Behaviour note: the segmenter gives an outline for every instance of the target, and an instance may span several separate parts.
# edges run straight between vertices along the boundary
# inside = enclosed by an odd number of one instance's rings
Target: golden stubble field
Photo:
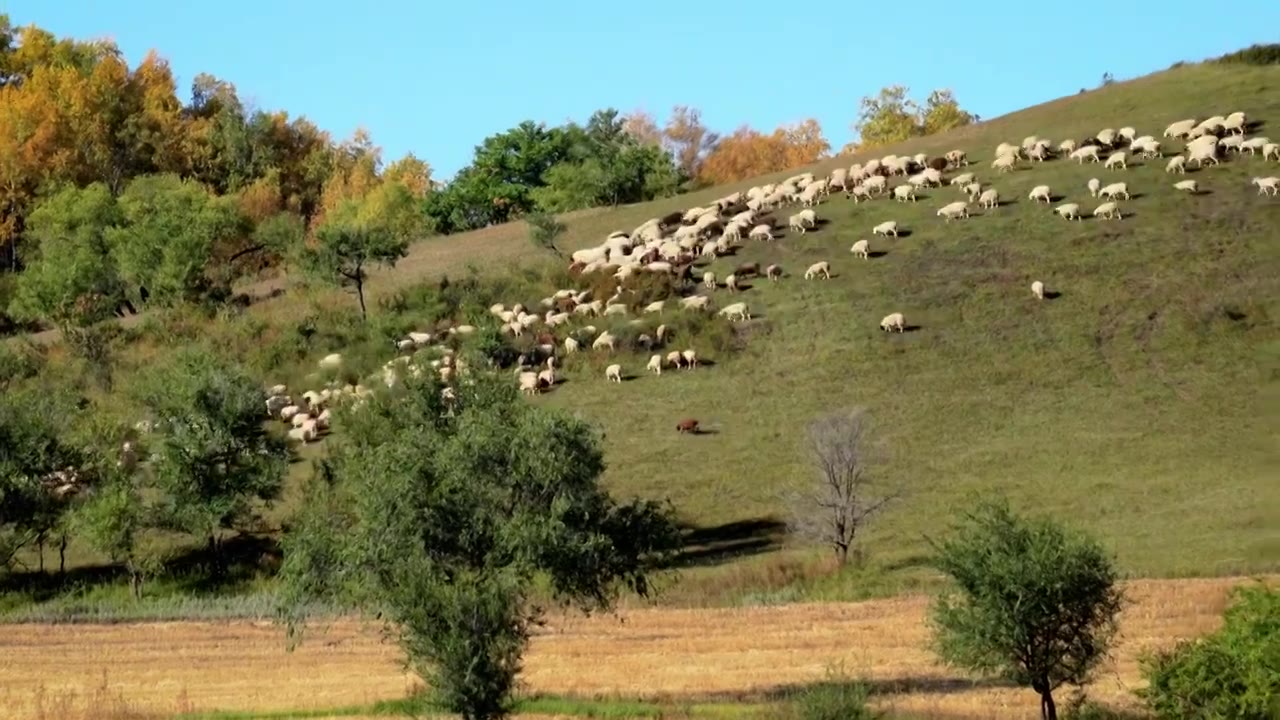
[[[734,609],[639,609],[612,616],[555,618],[534,638],[523,678],[528,691],[591,697],[636,697],[681,700],[763,700],[780,687],[822,680],[833,665],[874,683],[885,706],[934,716],[1024,718],[1037,712],[1037,698],[1029,691],[973,683],[936,663],[928,649],[927,598],[918,596],[847,604],[804,604]],[[400,666],[397,648],[382,642],[377,629],[343,619],[312,635],[294,653],[286,653],[282,629],[269,623],[200,622],[106,625],[13,625],[0,629],[0,716],[16,718],[166,715],[190,711],[315,709],[357,705],[407,695],[418,682]],[[1134,581],[1127,586],[1131,604],[1122,617],[1122,638],[1112,661],[1089,691],[1093,699],[1131,707],[1133,690],[1140,685],[1138,659],[1141,652],[1216,629],[1230,589],[1245,578]]]

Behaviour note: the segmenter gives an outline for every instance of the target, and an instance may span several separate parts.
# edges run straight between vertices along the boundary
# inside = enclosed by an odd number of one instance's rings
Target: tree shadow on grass
[[[682,547],[671,560],[668,567],[677,568],[717,565],[737,558],[765,553],[780,548],[786,533],[786,523],[770,517],[761,517],[702,527],[687,525],[682,527]]]

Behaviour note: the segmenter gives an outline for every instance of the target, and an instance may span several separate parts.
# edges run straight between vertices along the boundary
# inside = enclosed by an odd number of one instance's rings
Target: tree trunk
[[[360,279],[355,280],[355,285],[361,311],[362,319],[367,320],[367,311],[365,299],[363,291],[363,281]]]
[[[43,532],[37,536],[36,540],[38,548],[38,570],[42,575],[45,569],[44,558],[45,535]]]
[[[849,545],[839,542],[835,544],[835,549],[839,566],[843,567],[848,563],[849,549]]]
[[[1041,714],[1042,720],[1057,720],[1056,707],[1051,691],[1046,690],[1041,693]]]
[[[65,575],[65,566],[66,550],[68,543],[67,533],[63,532],[60,537],[59,548],[59,575]]]

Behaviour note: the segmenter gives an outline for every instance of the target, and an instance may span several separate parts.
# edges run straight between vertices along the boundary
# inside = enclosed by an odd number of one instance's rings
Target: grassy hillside
[[[1191,174],[1203,188],[1197,197],[1175,192],[1162,160],[1132,160],[1126,172],[1058,159],[999,176],[988,167],[996,144],[1034,134],[1057,142],[1128,124],[1156,137],[1171,120],[1243,110],[1280,138],[1280,68],[1189,66],[1061,99],[955,132],[875,151],[875,156],[965,149],[983,185],[994,183],[1005,204],[962,222],[944,223],[933,213],[962,194],[950,186],[925,192],[915,205],[882,200],[858,204],[836,195],[816,209],[825,226],[769,245],[748,241],[740,252],[706,267],[721,276],[741,262],[781,263],[790,274],[780,283],[755,282],[742,296],[757,318],[744,328],[742,350],[717,356],[705,338],[676,338],[676,347],[694,346],[713,366],[654,377],[643,372],[646,355],[623,354],[617,359],[636,380],[618,385],[604,382],[602,357],[569,365],[568,382],[534,402],[572,409],[605,429],[609,484],[622,495],[669,496],[688,520],[726,537],[742,526],[747,546],[767,546],[779,538],[769,521],[783,517],[779,492],[810,475],[802,432],[816,413],[857,405],[870,410],[884,461],[875,474],[883,484],[907,491],[865,538],[873,569],[805,587],[807,595],[848,595],[866,576],[916,577],[925,534],[939,530],[971,493],[1001,489],[1021,506],[1050,512],[1107,540],[1128,572],[1139,575],[1221,574],[1275,569],[1280,555],[1280,383],[1280,199],[1258,196],[1248,177],[1280,174],[1280,164],[1247,157]],[[481,277],[549,265],[519,223],[418,243],[396,269],[375,273],[372,294],[385,298],[446,273],[455,279],[472,266]],[[352,305],[350,298],[292,290],[211,324],[171,318],[162,323],[173,346],[200,336],[250,353],[290,337],[300,319]],[[677,597],[690,601],[717,600],[796,584],[807,569],[773,557],[749,558],[692,575]],[[653,203],[573,214],[563,246],[572,249],[598,243],[609,233],[771,178]],[[1049,184],[1058,202],[1080,202],[1086,214],[1097,204],[1084,189],[1089,177],[1128,182],[1133,196],[1121,221],[1068,223],[1025,197],[1031,186]],[[863,262],[848,247],[889,218],[908,231],[901,239],[872,239],[875,258]],[[550,288],[537,283],[554,272],[529,270],[506,302],[534,302]],[[132,352],[139,368],[164,349],[153,326]],[[903,311],[916,332],[890,336],[877,330],[881,316]],[[364,348],[331,347],[388,360],[390,344],[374,332]],[[671,427],[682,417],[696,417],[715,434],[680,436]],[[830,260],[835,277],[827,282],[800,279],[806,265]],[[1060,297],[1038,302],[1028,288],[1038,278]],[[833,159],[811,169],[819,173],[869,156]],[[380,322],[407,325],[432,319],[411,313]],[[714,304],[733,303],[725,290],[716,290]],[[289,379],[279,368],[263,380]]]

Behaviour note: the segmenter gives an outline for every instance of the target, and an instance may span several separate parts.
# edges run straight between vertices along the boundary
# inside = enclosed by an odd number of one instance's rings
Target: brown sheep
[[[688,418],[679,422],[676,427],[677,431],[681,433],[687,433],[696,434],[699,430],[699,423],[696,419]]]
[[[754,262],[740,265],[733,273],[740,278],[750,276],[758,277],[760,274],[760,268],[759,263]]]
[[[936,170],[940,172],[946,170],[949,163],[944,157],[931,158],[927,164],[928,168]]]

